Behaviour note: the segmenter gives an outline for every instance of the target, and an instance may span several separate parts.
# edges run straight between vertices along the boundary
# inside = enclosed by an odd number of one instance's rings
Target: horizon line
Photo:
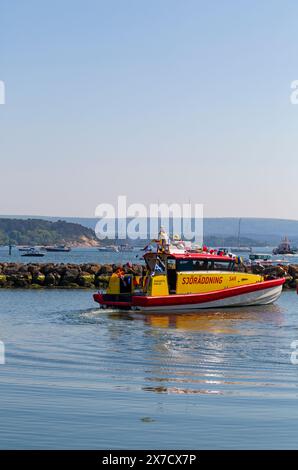
[[[99,218],[95,216],[69,216],[63,215],[65,216],[41,215],[34,215],[28,214],[24,215],[20,214],[12,214],[6,215],[0,214],[0,218],[17,218],[15,219],[22,218],[48,218],[61,219],[65,218],[72,219],[92,219],[96,220]],[[264,217],[242,216],[208,216],[203,218],[203,220],[208,219],[234,219],[238,220],[242,219],[249,220],[247,219],[262,220],[272,220],[289,221],[298,222],[298,219],[287,218],[275,217]],[[120,220],[117,216],[115,220]],[[168,218],[173,219],[173,216]],[[131,218],[126,218],[129,219]]]

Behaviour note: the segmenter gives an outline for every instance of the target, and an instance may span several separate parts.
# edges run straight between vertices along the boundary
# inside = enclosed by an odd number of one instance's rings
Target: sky
[[[291,0],[216,0],[208,2],[197,0],[106,0],[0,0],[0,79],[5,82],[6,104],[0,106],[0,214],[39,215],[92,217],[99,203],[115,204],[118,195],[126,195],[129,203],[204,203],[204,215],[210,217],[270,217],[298,219],[297,191],[298,159],[298,105],[290,104],[291,82],[298,79],[297,53],[298,49],[298,3]]]

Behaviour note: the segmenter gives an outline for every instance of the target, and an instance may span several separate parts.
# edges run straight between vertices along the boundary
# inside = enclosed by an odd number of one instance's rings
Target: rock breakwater
[[[110,276],[120,265],[106,264],[78,264],[30,263],[26,264],[18,263],[0,263],[0,288],[89,288],[106,288]],[[138,264],[134,264],[131,266],[125,265],[121,266],[124,271],[129,274],[141,275],[143,270],[143,266]]]
[[[283,265],[279,265],[273,266],[254,265],[248,270],[256,274],[260,274],[272,279],[285,277],[286,279],[285,283],[283,287],[286,289],[296,289],[298,282],[298,264]]]
[[[140,264],[127,265],[101,264],[90,263],[82,264],[30,263],[26,264],[20,263],[11,263],[5,262],[0,264],[0,288],[68,288],[88,288],[92,289],[97,288],[103,289],[107,287],[111,275],[117,268],[121,267],[126,274],[144,275],[144,266]],[[267,266],[256,265],[247,269],[247,271],[264,275],[268,278],[276,278],[285,277],[286,281],[283,288],[296,288],[298,281],[298,264],[289,265]]]

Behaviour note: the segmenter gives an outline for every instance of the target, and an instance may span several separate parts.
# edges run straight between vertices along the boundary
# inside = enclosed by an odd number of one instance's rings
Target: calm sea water
[[[298,297],[295,292],[284,292],[276,305],[195,314],[151,315],[120,313],[116,311],[100,311],[93,303],[90,291],[56,291],[0,290],[0,338],[6,345],[6,365],[0,365],[0,449],[63,448],[121,448],[195,448],[199,449],[256,448],[298,448],[298,366],[291,365],[291,341],[298,339]]]
[[[8,253],[8,247],[0,247],[0,262],[36,263],[73,263],[77,264],[86,263],[98,263],[102,264],[107,263],[124,263],[128,261],[131,261],[135,263],[139,263],[144,252],[136,250],[132,252],[126,252],[118,253],[108,252],[104,253],[100,252],[95,248],[74,248],[69,252],[65,253],[61,252],[43,252],[46,254],[42,257],[23,257],[24,252],[19,252],[18,248],[13,248],[11,256]]]
[[[0,290],[0,339],[6,346],[6,365],[0,365],[0,449],[61,448],[195,448],[202,449],[219,448],[298,448],[298,366],[291,363],[291,342],[298,339],[298,297],[295,292],[284,292],[276,305],[271,306],[187,314],[160,315],[122,314],[116,311],[100,311],[93,302],[91,291],[54,291]],[[0,261],[98,263],[138,261],[137,253],[101,253],[94,249],[75,249],[70,253],[49,253],[42,259],[22,258],[16,249],[10,258],[6,249],[0,248]]]
[[[98,263],[102,264],[107,263],[124,263],[128,261],[139,263],[141,260],[144,252],[138,249],[131,252],[126,252],[118,253],[108,252],[104,253],[99,251],[95,248],[73,248],[69,253],[57,252],[50,253],[46,252],[44,256],[35,258],[23,257],[24,252],[19,252],[18,248],[14,248],[13,247],[11,257],[8,252],[8,247],[0,246],[0,262],[36,263],[74,263],[78,264],[83,263]],[[298,263],[298,255],[292,256],[272,256],[273,259],[289,263]],[[272,253],[272,247],[255,247],[252,252],[259,253]],[[247,259],[250,253],[239,253],[243,258]]]

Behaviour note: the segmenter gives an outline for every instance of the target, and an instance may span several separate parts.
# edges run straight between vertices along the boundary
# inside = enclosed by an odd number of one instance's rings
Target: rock
[[[106,264],[104,265],[102,265],[98,272],[99,275],[106,274],[110,274],[110,276],[113,272],[113,266]]]
[[[86,272],[90,274],[96,274],[100,271],[101,267],[101,265],[99,264],[84,264],[80,266],[82,271],[82,272]]]
[[[283,286],[283,287],[287,289],[291,288],[296,287],[296,280],[294,280],[292,276],[287,275],[286,277],[285,275],[286,280]]]
[[[265,269],[262,265],[256,264],[257,265],[252,265],[251,270],[252,273],[255,274],[263,274]]]
[[[32,283],[35,284],[39,285],[43,285],[45,280],[45,275],[43,273],[39,272],[34,272],[32,276]]]
[[[18,273],[23,273],[21,274],[26,273],[30,272],[28,270],[28,265],[26,264],[22,265],[21,264],[18,270]]]
[[[61,279],[59,283],[59,286],[66,287],[72,284],[77,284],[78,276],[79,278],[80,271],[79,269],[69,268],[67,267],[66,271],[65,272],[61,277]]]
[[[2,274],[0,274],[0,287],[6,286],[5,285],[7,281],[7,279],[6,275]]]
[[[77,279],[77,283],[82,287],[90,287],[94,285],[95,279],[95,275],[88,272],[84,272],[80,273]]]
[[[63,276],[67,270],[70,265],[62,264],[64,263],[56,264],[52,263],[48,263],[46,264],[41,266],[40,269],[41,272],[46,275],[52,273],[57,273],[61,276]]]
[[[286,274],[286,269],[279,265],[276,266],[272,266],[266,267],[263,273],[265,274],[263,275],[269,275],[273,277],[278,277],[276,278],[284,277]]]
[[[92,274],[95,274],[99,272],[101,268],[101,264],[92,264],[94,265],[90,265],[90,269],[86,271]]]
[[[62,278],[66,272],[68,268],[68,266],[63,264],[58,264],[60,265],[55,265],[51,271],[53,273],[58,273]]]
[[[7,275],[17,275],[20,271],[21,265],[16,263],[10,263],[3,267],[3,273]]]
[[[65,289],[77,289],[81,287],[76,283],[70,283],[65,285],[60,284],[59,287]]]
[[[288,268],[288,274],[294,278],[294,279],[298,279],[298,265],[289,265]]]
[[[49,264],[42,265],[40,268],[40,271],[44,274],[46,275],[50,273],[55,272],[55,265],[53,263],[49,263]]]
[[[50,273],[49,273],[45,275],[44,285],[45,284],[47,286],[54,286],[59,284],[60,280],[60,276],[58,274]]]
[[[27,265],[27,271],[31,273],[32,275],[39,272],[42,272],[42,266],[41,266],[37,264],[31,264]]]
[[[97,275],[96,277],[95,275],[95,279],[94,283],[97,288],[101,288],[103,289],[107,287],[110,279],[110,276],[108,275]]]
[[[29,287],[31,284],[32,278],[31,274],[27,273],[29,274],[14,274],[10,275],[9,281],[11,282],[14,287],[23,288]]]
[[[77,280],[81,270],[72,268],[66,270],[62,277],[60,284],[65,286],[66,285],[74,283],[76,283]]]

